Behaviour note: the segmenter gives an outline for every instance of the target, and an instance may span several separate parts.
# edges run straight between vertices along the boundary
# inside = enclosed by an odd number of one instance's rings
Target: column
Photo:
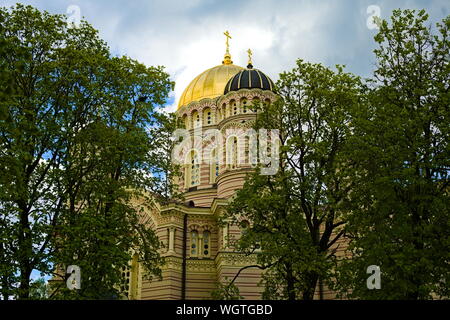
[[[174,253],[175,253],[174,247],[175,237],[175,227],[170,227],[169,230],[169,251],[167,252]]]

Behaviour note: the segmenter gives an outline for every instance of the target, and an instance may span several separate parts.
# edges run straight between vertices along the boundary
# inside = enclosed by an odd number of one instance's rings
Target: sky
[[[425,9],[430,15],[429,23],[434,24],[450,14],[450,0],[324,0],[320,1],[294,0],[289,1],[277,0],[217,1],[209,0],[49,0],[19,1],[53,13],[65,13],[75,19],[78,14],[99,30],[100,35],[109,45],[114,55],[126,55],[147,65],[163,65],[176,84],[166,107],[167,111],[175,111],[182,92],[192,79],[205,70],[221,63],[225,50],[225,37],[222,33],[227,30],[231,33],[230,52],[235,65],[247,66],[247,49],[253,50],[253,65],[277,81],[279,73],[293,69],[297,58],[331,67],[337,64],[346,65],[346,70],[364,77],[369,77],[375,65],[373,50],[376,46],[373,38],[377,31],[371,23],[373,15],[378,15],[383,19],[389,19],[393,9]],[[17,1],[0,0],[0,6],[13,6]]]

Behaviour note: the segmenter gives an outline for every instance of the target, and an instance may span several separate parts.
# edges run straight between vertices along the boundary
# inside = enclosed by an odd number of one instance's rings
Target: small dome
[[[224,94],[226,94],[231,91],[237,91],[241,89],[258,89],[275,91],[275,87],[273,81],[266,75],[258,69],[253,69],[252,64],[248,64],[247,68],[239,72],[233,77],[229,80],[225,87]]]

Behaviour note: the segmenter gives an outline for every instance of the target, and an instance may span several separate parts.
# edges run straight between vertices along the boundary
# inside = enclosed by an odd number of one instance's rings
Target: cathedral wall
[[[182,285],[181,259],[177,259],[173,258],[167,260],[167,265],[162,268],[162,280],[154,279],[151,281],[143,279],[142,282],[141,299],[146,300],[174,300],[181,299],[181,283]]]
[[[227,283],[234,279],[234,278],[241,268],[251,265],[256,264],[256,260],[254,256],[248,257],[241,253],[231,252],[221,252],[216,258],[218,280],[222,283]],[[263,288],[258,285],[261,278],[261,270],[257,268],[249,268],[242,271],[233,283],[239,288],[240,295],[245,299],[257,300],[261,299]]]
[[[348,249],[349,239],[343,236],[334,243],[330,249],[330,251],[335,250],[335,254],[338,261],[342,259],[351,257],[351,253]],[[332,300],[337,299],[336,293],[329,288],[324,282],[322,285],[322,299],[327,300]],[[321,299],[320,284],[318,282],[314,296],[314,299],[317,300]],[[332,236],[333,237],[337,234],[334,232]]]
[[[176,227],[175,230],[175,235],[174,250],[177,255],[182,255],[183,249],[183,229],[180,227]]]
[[[235,191],[242,188],[245,181],[246,175],[251,171],[248,169],[238,169],[236,170],[231,170],[220,175],[218,179],[218,188],[217,192],[218,198],[228,198],[234,195]]]
[[[199,259],[197,260],[191,259],[187,261],[186,292],[186,299],[199,299],[197,300],[211,299],[211,293],[216,287],[217,278],[215,265],[213,259]]]
[[[224,283],[233,279],[240,269],[256,263],[255,257],[233,251],[233,244],[239,237],[242,231],[240,226],[230,224],[224,228],[217,225],[217,217],[211,208],[215,200],[222,199],[221,206],[226,205],[226,199],[232,197],[238,189],[242,188],[247,174],[252,171],[248,163],[249,148],[247,138],[238,134],[249,128],[256,115],[251,102],[254,98],[263,101],[269,97],[274,99],[275,95],[271,92],[257,89],[234,92],[218,98],[195,101],[179,109],[178,114],[191,134],[199,128],[208,129],[218,129],[233,140],[232,148],[237,148],[236,153],[232,151],[232,158],[225,161],[228,148],[223,148],[224,154],[218,154],[221,161],[218,178],[212,176],[213,169],[207,159],[202,160],[198,153],[210,143],[193,139],[194,145],[185,150],[187,154],[187,160],[182,171],[182,176],[179,180],[180,191],[184,192],[184,201],[187,206],[176,206],[157,212],[153,212],[156,222],[149,221],[165,247],[161,250],[167,262],[162,268],[162,280],[142,281],[141,299],[182,299],[183,250],[185,245],[186,268],[185,289],[186,299],[211,299],[211,292],[216,289],[217,281]],[[257,268],[246,268],[234,282],[239,287],[240,293],[245,299],[260,299],[263,288],[258,286],[261,276],[261,270]],[[183,230],[183,217],[187,213],[187,229]],[[184,232],[186,232],[186,243],[184,244]],[[227,138],[225,135],[224,142],[227,147]]]
[[[208,189],[203,189],[189,192],[184,195],[186,204],[190,202],[188,201],[193,201],[195,205],[195,207],[211,207],[213,201],[217,196],[217,189],[215,188],[210,188]]]
[[[200,181],[200,185],[209,187],[210,185],[210,165],[207,163],[202,163],[200,166],[201,177]]]

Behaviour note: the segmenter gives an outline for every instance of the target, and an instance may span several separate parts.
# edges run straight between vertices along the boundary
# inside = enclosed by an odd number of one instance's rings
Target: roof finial
[[[252,61],[252,57],[253,51],[252,53],[251,49],[249,49],[247,50],[248,56],[248,63],[247,67],[248,69],[252,69],[253,68]]]
[[[229,33],[229,31],[225,31],[224,34],[226,37],[226,53],[230,54],[229,53],[229,39],[231,39],[232,38]]]
[[[228,65],[234,63],[231,60],[231,56],[229,52],[229,39],[231,39],[232,38],[227,30],[226,32],[225,30],[224,34],[226,37],[226,52],[224,56],[224,61],[221,63]]]

